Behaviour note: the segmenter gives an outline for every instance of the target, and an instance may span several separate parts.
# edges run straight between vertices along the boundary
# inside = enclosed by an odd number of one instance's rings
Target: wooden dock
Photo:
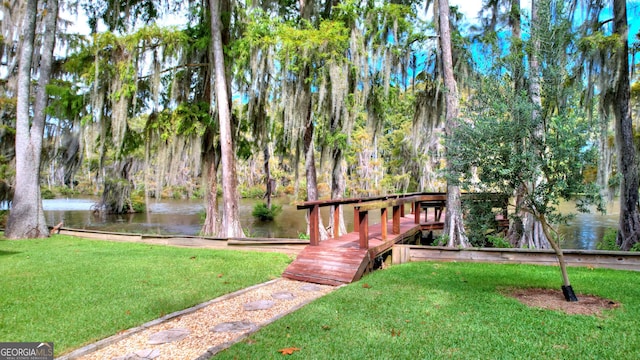
[[[365,249],[359,247],[359,232],[352,232],[337,238],[332,238],[322,241],[316,246],[308,246],[300,252],[296,258],[287,268],[282,275],[287,278],[321,284],[338,285],[349,283],[359,280],[363,274],[370,270],[373,259],[388,250],[396,243],[401,243],[405,238],[413,237],[421,231],[420,224],[415,224],[413,217],[403,217],[400,222],[400,234],[388,234],[386,239],[382,238],[381,224],[376,224],[369,227],[369,247]],[[389,229],[393,225],[391,219],[388,223]]]
[[[429,231],[442,229],[444,225],[444,210],[446,206],[446,193],[412,193],[377,197],[307,202],[297,207],[301,210],[307,210],[309,214],[310,243],[285,270],[282,276],[291,279],[330,285],[340,285],[359,280],[366,272],[371,270],[375,259],[389,250],[395,245],[422,235],[423,230]],[[319,237],[320,211],[321,206],[331,206],[334,214],[333,223],[334,234],[332,238],[321,241]],[[342,235],[336,233],[339,222],[337,208],[345,205],[354,205],[354,228],[352,232]],[[380,223],[369,225],[368,216],[370,211],[380,211]],[[506,220],[506,199],[498,198],[490,200],[495,202],[495,207],[503,209],[503,215]],[[392,208],[391,219],[389,219],[388,208]],[[411,209],[405,213],[409,204]],[[475,196],[468,199],[474,200]]]

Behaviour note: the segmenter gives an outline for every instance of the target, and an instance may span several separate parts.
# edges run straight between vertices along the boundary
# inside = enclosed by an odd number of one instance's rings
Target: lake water
[[[202,200],[193,201],[181,200],[163,200],[156,202],[151,202],[148,213],[120,215],[105,215],[95,214],[90,210],[97,199],[52,199],[43,201],[47,223],[52,226],[64,221],[64,227],[119,232],[183,235],[197,235],[201,228],[204,216],[204,205]],[[282,211],[273,222],[263,222],[255,219],[251,214],[254,206],[260,200],[250,199],[242,199],[240,203],[241,223],[248,237],[296,238],[306,232],[305,212],[288,203],[288,199],[277,199],[273,202],[282,205]],[[565,240],[563,247],[569,249],[595,249],[597,241],[601,239],[606,229],[617,227],[619,210],[618,203],[609,205],[606,216],[597,213],[579,214],[569,224],[558,227]],[[352,230],[353,207],[347,206],[344,209],[347,229]],[[565,203],[560,209],[565,213],[575,211],[571,203]],[[326,226],[328,222],[328,208],[323,208],[323,217]],[[379,222],[379,217],[371,216],[370,223]]]

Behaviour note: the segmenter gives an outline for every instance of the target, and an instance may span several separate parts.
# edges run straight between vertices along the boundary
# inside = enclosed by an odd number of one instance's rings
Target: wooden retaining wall
[[[480,248],[467,248],[463,249],[455,248],[412,245],[395,245],[392,250],[392,264],[421,261],[455,261],[523,264],[548,265],[558,265],[557,259],[553,250]],[[597,250],[564,250],[565,259],[568,266],[580,266],[598,268],[609,268],[614,269],[640,271],[640,252],[601,251]]]

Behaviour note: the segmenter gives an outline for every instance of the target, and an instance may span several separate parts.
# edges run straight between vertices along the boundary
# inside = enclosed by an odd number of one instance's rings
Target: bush
[[[263,197],[264,196],[266,191],[264,185],[248,186],[239,185],[239,191],[242,198],[254,198],[258,199]]]
[[[41,195],[42,199],[53,199],[55,198],[55,194],[51,189],[47,188],[41,188]]]
[[[596,244],[596,250],[604,250],[619,251],[621,250],[617,243],[617,229],[607,229],[604,234],[602,239]],[[640,243],[635,243],[628,251],[635,252],[640,252]]]
[[[471,200],[464,200],[463,205],[465,213],[465,225],[469,241],[473,247],[499,247],[492,243],[492,239],[489,239],[491,233],[495,233],[499,227],[496,218],[496,214],[493,209],[493,205],[491,199],[473,199]]]
[[[596,250],[606,250],[619,251],[620,249],[616,243],[617,235],[617,229],[607,229],[604,234],[602,239],[596,244]]]
[[[146,211],[146,205],[143,192],[138,191],[133,194],[132,193],[131,199],[132,211],[136,213],[142,213]]]
[[[203,188],[202,187],[198,187],[193,191],[192,195],[192,199],[204,199],[205,193]]]
[[[79,194],[79,192],[75,189],[70,188],[72,187],[64,186],[60,186],[56,188],[56,190],[60,195],[65,196],[73,196]]]
[[[252,215],[256,218],[262,221],[271,221],[280,213],[282,209],[282,205],[272,205],[270,209],[268,208],[266,203],[257,203],[252,211]]]
[[[512,248],[512,246],[508,241],[508,240],[503,237],[499,236],[487,236],[487,243],[491,246],[489,247],[498,248]]]
[[[6,227],[6,223],[9,215],[9,210],[0,210],[0,228],[4,228]]]

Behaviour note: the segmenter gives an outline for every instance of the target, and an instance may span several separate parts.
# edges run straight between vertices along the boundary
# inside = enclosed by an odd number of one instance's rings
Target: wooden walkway
[[[396,244],[422,235],[422,231],[438,230],[443,228],[444,209],[446,205],[446,193],[414,193],[365,198],[307,202],[297,207],[309,211],[310,243],[285,270],[282,276],[291,279],[330,285],[340,285],[359,280],[366,272],[372,269],[374,260]],[[345,205],[354,205],[354,231],[344,235],[333,234],[333,238],[320,241],[319,237],[320,215],[320,206],[332,206],[333,230],[338,230],[340,207]],[[503,197],[490,197],[488,201],[492,202],[494,208],[502,209],[502,216],[506,219],[507,199]],[[380,211],[380,223],[369,226],[368,215],[370,211]],[[481,199],[473,194],[467,194],[467,199],[473,201]],[[410,213],[405,215],[406,205],[410,205]],[[388,208],[392,208],[391,219],[389,219]]]
[[[371,267],[373,259],[391,248],[394,244],[399,243],[408,238],[412,238],[421,231],[421,225],[415,223],[413,214],[400,218],[400,234],[387,234],[386,240],[382,238],[382,224],[369,225],[369,246],[366,250],[359,247],[359,232],[352,232],[339,237],[321,241],[317,246],[307,246],[287,268],[282,275],[286,278],[328,285],[340,285],[359,280]],[[393,226],[393,220],[388,220],[387,225],[389,229]]]

